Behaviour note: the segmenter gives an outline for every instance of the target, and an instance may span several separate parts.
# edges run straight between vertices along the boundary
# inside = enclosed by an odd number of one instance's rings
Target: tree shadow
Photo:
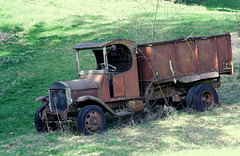
[[[9,35],[13,34],[15,36],[11,38],[6,38],[6,40],[1,41],[0,51],[7,51],[5,56],[4,54],[0,55],[0,66],[7,65],[12,65],[21,63],[24,58],[16,60],[13,56],[18,56],[31,55],[41,52],[39,51],[48,48],[56,48],[61,47],[65,45],[71,45],[73,47],[80,42],[89,40],[90,41],[99,41],[104,40],[115,37],[111,37],[112,26],[108,30],[109,25],[115,25],[115,22],[107,23],[98,23],[93,21],[99,19],[105,20],[103,16],[93,16],[91,15],[82,17],[76,15],[57,21],[60,23],[65,23],[62,21],[70,20],[72,24],[68,25],[58,25],[50,26],[43,21],[39,22],[34,25],[26,32],[20,25],[11,26],[7,25],[0,27],[1,31]],[[103,34],[108,36],[103,39],[101,36]],[[76,30],[76,31],[83,30],[80,32],[72,33]],[[22,32],[21,36],[16,34],[20,33]],[[72,35],[68,35],[68,31],[70,34]],[[12,61],[8,60],[12,58]]]
[[[179,3],[189,5],[197,5],[204,6],[211,10],[215,10],[228,12],[232,12],[237,9],[238,10],[240,10],[240,1],[232,0],[176,0],[175,3]]]

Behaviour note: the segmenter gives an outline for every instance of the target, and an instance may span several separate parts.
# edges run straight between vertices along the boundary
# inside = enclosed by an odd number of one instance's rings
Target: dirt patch
[[[0,32],[0,40],[3,39],[1,40],[5,39],[8,39],[9,38],[8,33]]]
[[[234,32],[235,33],[231,33],[231,37],[232,49],[233,60],[235,69],[235,73],[238,74],[240,66],[240,37],[238,33]]]

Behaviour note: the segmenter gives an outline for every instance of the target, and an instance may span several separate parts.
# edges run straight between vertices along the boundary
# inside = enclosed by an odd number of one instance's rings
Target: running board
[[[134,114],[134,112],[124,111],[120,111],[122,112],[118,112],[116,113],[118,117],[127,116],[125,115],[130,115]]]

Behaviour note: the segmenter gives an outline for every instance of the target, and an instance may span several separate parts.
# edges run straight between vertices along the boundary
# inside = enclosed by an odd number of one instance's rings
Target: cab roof
[[[130,40],[124,39],[118,39],[114,40],[105,42],[98,43],[90,42],[84,42],[79,44],[72,49],[79,50],[89,49],[104,48],[102,47],[110,45],[115,44],[120,44],[127,45],[129,44],[134,45],[135,42]]]

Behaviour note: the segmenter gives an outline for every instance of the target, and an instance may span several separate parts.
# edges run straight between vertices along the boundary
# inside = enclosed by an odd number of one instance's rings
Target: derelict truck
[[[123,39],[118,39],[111,41],[100,43],[87,42],[81,43],[74,47],[76,51],[78,79],[62,82],[59,81],[50,85],[49,90],[49,95],[37,98],[35,101],[41,101],[42,105],[37,111],[35,115],[35,124],[37,131],[42,132],[52,129],[54,130],[58,124],[69,122],[75,123],[78,131],[86,135],[100,132],[104,130],[106,123],[105,113],[120,117],[132,114],[143,109],[144,106],[155,101],[171,101],[171,103],[178,102],[184,102],[187,107],[190,107],[198,111],[202,111],[210,109],[215,105],[219,103],[218,99],[218,95],[215,89],[220,87],[220,74],[233,74],[233,68],[231,44],[231,37],[229,33],[217,35],[211,36],[180,38],[176,40],[135,45],[134,41]],[[94,54],[95,62],[95,68],[90,70],[81,70],[80,65],[81,51],[85,50]]]

